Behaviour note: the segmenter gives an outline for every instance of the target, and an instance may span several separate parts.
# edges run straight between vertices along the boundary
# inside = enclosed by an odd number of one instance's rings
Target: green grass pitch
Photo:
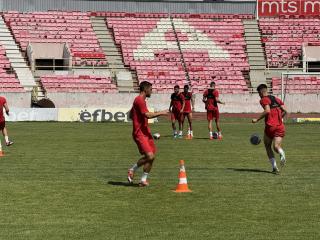
[[[139,157],[138,151],[131,137],[131,124],[101,123],[11,123],[8,127],[15,144],[9,148],[4,147],[6,156],[0,159],[0,239],[42,239],[184,239],[259,240],[272,239],[289,240],[302,239],[307,240],[320,239],[320,149],[319,124],[288,124],[284,147],[287,158],[287,165],[281,175],[273,175],[262,144],[254,146],[249,143],[249,137],[253,132],[263,133],[263,124],[251,125],[248,119],[222,119],[224,137],[223,141],[209,141],[205,121],[194,121],[194,140],[174,140],[171,136],[170,122],[163,120],[151,126],[153,132],[161,132],[161,139],[156,142],[158,149],[157,158],[149,178],[151,184],[149,188],[142,188],[125,186],[127,170]],[[179,194],[172,192],[178,181],[179,159],[185,160],[189,186],[193,193]],[[136,179],[138,183],[141,170]]]

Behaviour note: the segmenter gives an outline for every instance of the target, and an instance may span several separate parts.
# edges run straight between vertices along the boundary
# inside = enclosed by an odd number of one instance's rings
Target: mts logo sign
[[[258,0],[258,7],[259,15],[260,17],[267,16],[271,16],[292,15],[298,15],[307,16],[320,15],[320,0]]]

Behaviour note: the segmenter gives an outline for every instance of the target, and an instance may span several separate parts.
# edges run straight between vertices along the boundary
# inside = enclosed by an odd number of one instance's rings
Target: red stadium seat
[[[319,93],[320,85],[320,77],[312,77],[306,76],[304,77],[293,77],[284,80],[284,92],[293,93]],[[275,94],[281,93],[281,78],[273,77],[272,80],[272,85],[273,93],[277,93]]]
[[[120,44],[124,59],[124,63],[132,69],[137,71],[138,81],[148,80],[155,83],[159,83],[154,86],[155,91],[160,91],[162,92],[173,91],[169,88],[163,88],[161,84],[165,83],[170,86],[165,80],[172,80],[181,84],[185,84],[188,82],[186,76],[189,76],[192,85],[196,85],[199,79],[205,79],[209,82],[213,80],[218,80],[229,75],[234,76],[233,80],[237,82],[244,90],[248,90],[243,72],[244,73],[249,71],[249,66],[245,50],[244,31],[243,25],[240,18],[252,18],[252,15],[235,15],[229,14],[225,15],[211,14],[170,14],[174,19],[175,31],[173,30],[171,21],[164,16],[155,14],[144,14],[126,15],[126,17],[109,17],[107,20],[107,26],[113,29],[116,43]],[[217,58],[213,58],[209,54],[209,50],[214,48],[213,43],[220,48],[229,53],[229,59]],[[181,31],[194,33],[194,35],[201,33],[205,38],[205,42],[198,41],[189,37]],[[225,18],[221,21],[213,21],[209,18]],[[182,52],[179,51],[178,44],[183,47]],[[199,50],[197,45],[203,44],[203,48]],[[221,76],[216,76],[215,71],[219,71]],[[165,40],[161,40],[161,36],[165,36]]]
[[[55,43],[66,42],[70,44],[70,47],[73,57],[78,57],[98,62],[101,58],[106,62],[106,57],[99,43],[91,24],[89,13],[55,11],[43,12],[24,13],[10,12],[10,11],[3,14],[5,22],[11,29],[16,40],[20,45],[23,51],[25,51],[29,41],[47,43],[45,42]]]
[[[6,72],[11,70],[11,66],[10,62],[6,56],[5,54],[5,50],[1,44],[0,45],[0,92],[25,92],[24,88],[22,86],[17,78],[15,74],[11,74]]]
[[[118,92],[116,85],[112,81],[110,77],[101,77],[85,75],[65,75],[59,76],[51,75],[47,75],[40,78],[42,85],[47,92],[96,92],[113,93]]]
[[[302,43],[309,42],[314,45],[320,45],[320,39],[317,37],[320,31],[319,27],[320,19],[318,18],[303,19],[295,18],[260,18],[259,25],[262,35],[262,43],[263,41],[268,62],[268,66],[272,68],[279,68],[288,67],[292,68],[303,66],[300,60],[302,53]]]

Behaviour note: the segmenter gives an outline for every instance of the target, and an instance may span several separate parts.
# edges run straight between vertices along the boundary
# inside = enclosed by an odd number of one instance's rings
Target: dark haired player
[[[213,137],[212,124],[213,117],[215,120],[216,126],[218,133],[218,134],[217,138],[221,140],[222,139],[222,135],[220,126],[219,122],[220,116],[219,112],[218,103],[223,104],[225,103],[219,100],[219,93],[215,88],[215,82],[211,82],[210,84],[210,88],[206,89],[204,93],[203,94],[203,102],[205,103],[205,107],[207,111],[208,128],[209,132],[209,137],[212,141]]]
[[[189,92],[189,86],[187,85],[184,86],[184,90],[182,93],[183,97],[184,95],[185,102],[185,106],[183,110],[182,119],[182,128],[183,128],[185,117],[187,117],[189,126],[188,131],[187,139],[191,139],[193,138],[192,121],[192,112],[194,109],[194,100],[193,96],[191,92]]]
[[[274,151],[280,155],[280,163],[283,168],[286,162],[285,153],[282,147],[282,141],[285,135],[285,128],[283,122],[283,118],[287,112],[283,102],[278,98],[268,94],[267,87],[265,84],[260,84],[257,89],[258,92],[261,99],[260,103],[264,110],[257,119],[252,119],[252,123],[256,123],[260,120],[264,118],[265,120],[264,143],[269,160],[272,165],[273,170],[274,174],[279,172],[276,162],[273,150],[272,149],[272,142]]]
[[[153,113],[148,111],[146,104],[146,98],[150,98],[152,91],[152,84],[146,81],[142,81],[139,86],[140,90],[140,94],[135,98],[130,114],[130,116],[133,122],[133,131],[132,136],[138,147],[139,152],[144,156],[138,160],[136,164],[135,164],[128,170],[128,174],[127,178],[130,184],[133,180],[135,171],[141,166],[143,166],[143,173],[139,185],[143,187],[149,185],[147,179],[148,175],[151,170],[153,162],[155,158],[156,149],[150,129],[148,125],[148,119],[154,118],[163,115],[167,115],[168,111],[162,111]]]
[[[177,119],[179,125],[179,137],[182,138],[182,116],[183,110],[185,106],[185,100],[183,94],[179,93],[180,89],[178,85],[177,85],[175,86],[174,87],[174,93],[172,93],[171,98],[170,107],[169,105],[169,110],[171,113],[171,118],[173,133],[174,138],[176,138],[178,135],[177,131],[176,130],[176,126],[175,124]]]

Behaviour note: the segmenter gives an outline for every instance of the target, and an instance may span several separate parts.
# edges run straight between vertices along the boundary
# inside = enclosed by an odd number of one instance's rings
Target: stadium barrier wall
[[[135,93],[120,93],[110,94],[88,93],[48,93],[48,97],[54,102],[57,108],[99,108],[99,106],[103,106],[109,109],[112,108],[119,108],[130,109],[133,101],[137,94]],[[260,98],[259,98],[258,94],[222,94],[219,98],[227,103],[224,105],[220,105],[220,111],[228,113],[254,113],[261,112],[262,109],[259,103]],[[285,103],[289,111],[295,113],[320,113],[320,94],[285,94]],[[148,106],[157,110],[169,109],[170,100],[170,94],[152,94],[151,98],[148,101]],[[195,110],[199,112],[206,112],[202,100],[202,94],[195,94]]]
[[[127,122],[131,121],[129,114],[130,108],[11,108],[9,116],[6,116],[6,121],[12,122],[23,121],[48,121],[71,122]],[[148,123],[153,123],[154,121],[152,118]],[[149,111],[154,111],[151,107]]]
[[[181,1],[170,1],[163,2],[157,1],[121,0],[109,0],[107,1],[95,0],[30,0],[26,1],[16,0],[0,0],[0,8],[4,11],[8,11],[12,10],[25,12],[55,10],[57,9],[67,11],[99,11],[132,12],[147,12],[179,13],[216,13],[251,14],[255,14],[256,3],[251,1],[245,2],[201,2],[197,1],[193,2]]]
[[[80,99],[84,102],[81,103],[74,101],[72,107],[70,102],[66,100],[69,94],[65,94],[66,98],[64,102],[56,103],[59,108],[43,108],[17,107],[10,107],[10,115],[5,117],[7,121],[57,121],[80,122],[126,122],[130,121],[129,116],[129,111],[132,105],[133,100],[137,94],[109,94],[98,96],[94,96],[90,94],[84,94]],[[249,94],[235,95],[227,94],[220,96],[220,99],[226,102],[226,105],[220,105],[220,111],[223,113],[254,113],[261,112],[262,109],[259,103],[260,97],[256,94]],[[296,113],[320,113],[320,94],[294,94],[285,96],[285,104],[289,112]],[[168,109],[170,101],[170,94],[153,94],[148,101],[148,106],[150,111]],[[201,94],[196,94],[195,101],[195,110],[198,112],[204,112],[205,110]],[[100,105],[105,107],[96,107]],[[73,94],[75,98],[77,94]],[[9,104],[13,100],[10,99]]]
[[[0,96],[1,96],[5,97],[9,106],[9,108],[15,107],[18,108],[29,108],[31,105],[31,94],[30,92],[18,93],[12,93],[8,92],[2,93],[0,91]]]
[[[89,109],[83,108],[61,108],[58,110],[58,114],[57,121],[61,121],[74,122],[72,121],[81,122],[126,122],[130,121],[129,113],[130,109],[131,108],[121,108],[123,109],[117,108],[111,108],[113,109],[105,108],[87,108]]]
[[[58,109],[52,108],[12,108],[11,107],[9,116],[5,115],[6,121],[34,121],[57,121],[58,119]]]

